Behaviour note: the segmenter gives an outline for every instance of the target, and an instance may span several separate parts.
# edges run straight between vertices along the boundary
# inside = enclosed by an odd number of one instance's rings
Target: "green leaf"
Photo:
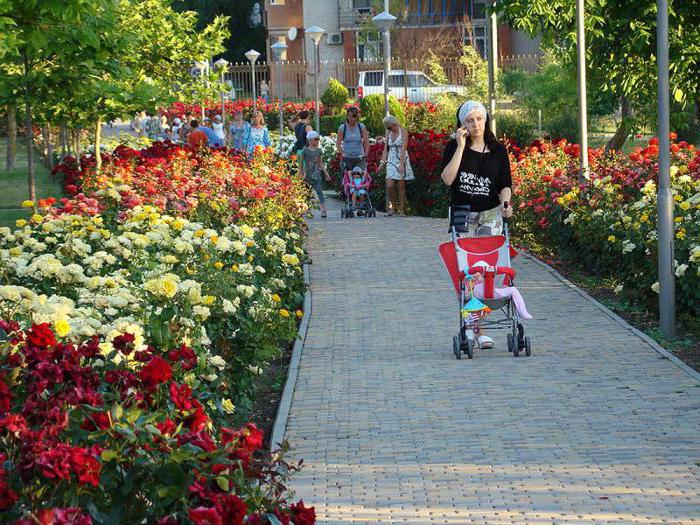
[[[168,463],[158,469],[155,474],[157,480],[166,485],[182,485],[187,480],[187,476],[180,465],[175,463]]]
[[[230,486],[229,481],[228,479],[222,476],[219,476],[215,478],[216,482],[220,489],[224,491],[224,492],[228,492],[230,490]]]
[[[101,454],[101,456],[102,460],[107,461],[111,461],[116,459],[120,456],[119,455],[116,451],[109,449],[105,449]]]

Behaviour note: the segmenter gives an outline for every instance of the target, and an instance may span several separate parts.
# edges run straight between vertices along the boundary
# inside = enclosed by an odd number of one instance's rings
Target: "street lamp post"
[[[287,49],[287,45],[282,42],[277,42],[270,47],[273,52],[273,60],[277,62],[277,93],[278,103],[279,125],[279,144],[281,147],[282,139],[284,133],[283,116],[282,112],[283,110],[282,93],[281,64],[284,54]]]
[[[214,65],[220,71],[221,79],[221,106],[222,118],[225,134],[226,126],[225,99],[225,74],[226,70],[229,65],[228,61],[222,57],[216,61]]]
[[[579,130],[580,152],[580,177],[587,179],[589,176],[588,153],[587,114],[586,64],[586,51],[585,38],[584,15],[585,11],[584,0],[577,0],[576,7],[577,37],[578,88],[579,108]]]
[[[496,122],[496,75],[498,64],[497,60],[498,58],[497,15],[494,9],[489,15],[487,24],[488,38],[488,58],[487,62],[488,68],[489,111],[490,123],[491,130],[495,135],[497,131]],[[491,0],[491,8],[495,9],[496,0]]]
[[[205,117],[206,96],[204,87],[206,87],[206,80],[205,78],[209,65],[208,61],[195,62],[196,67],[199,69],[201,78],[202,80],[203,92],[201,110],[201,120],[203,121]]]
[[[669,0],[657,0],[657,45],[658,91],[658,135],[659,145],[657,209],[658,221],[657,226],[658,248],[659,315],[661,331],[668,337],[676,336],[675,274],[674,269],[674,232],[673,211],[674,203],[670,177],[670,151],[669,78],[668,1]]]
[[[251,49],[245,53],[246,58],[248,59],[251,65],[251,78],[252,84],[253,106],[254,111],[257,107],[257,95],[256,91],[255,68],[255,64],[257,60],[260,55],[260,53],[253,49]]]
[[[385,10],[372,18],[372,21],[379,27],[382,32],[383,38],[383,46],[384,76],[384,96],[385,116],[389,116],[389,76],[391,56],[390,31],[397,18],[388,12],[388,2],[385,0]]]
[[[305,33],[310,36],[314,43],[315,49],[315,71],[314,75],[315,85],[315,129],[318,133],[320,130],[320,105],[319,86],[320,64],[320,53],[319,49],[320,41],[324,34],[326,34],[326,30],[318,26],[315,25],[305,29]]]

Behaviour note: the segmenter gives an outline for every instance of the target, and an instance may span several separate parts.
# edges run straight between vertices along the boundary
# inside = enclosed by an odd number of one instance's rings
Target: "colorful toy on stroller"
[[[511,247],[507,223],[504,222],[504,235],[481,237],[459,237],[468,229],[469,206],[450,206],[449,218],[451,241],[439,245],[439,252],[450,276],[459,299],[459,333],[453,337],[453,351],[456,358],[460,360],[463,353],[471,360],[477,339],[468,336],[474,334],[478,335],[481,328],[510,330],[507,336],[508,351],[517,357],[523,350],[527,356],[531,355],[531,340],[525,334],[521,319],[531,319],[521,295],[514,284],[516,273],[511,267],[511,256],[516,256],[517,252]],[[499,309],[503,316],[496,319],[491,317]]]
[[[370,188],[372,180],[368,173],[357,165],[352,171],[346,170],[344,174],[342,184],[345,197],[345,206],[341,210],[341,217],[346,218],[350,218],[356,215],[361,216],[372,217],[376,216],[376,212],[373,206],[370,196]]]

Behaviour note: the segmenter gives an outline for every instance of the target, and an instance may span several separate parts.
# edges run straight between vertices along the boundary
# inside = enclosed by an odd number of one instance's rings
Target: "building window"
[[[352,0],[352,4],[354,9],[369,9],[372,7],[371,2],[371,0]]]

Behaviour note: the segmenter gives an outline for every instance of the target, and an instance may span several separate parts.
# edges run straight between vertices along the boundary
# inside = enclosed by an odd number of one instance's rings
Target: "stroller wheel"
[[[513,353],[515,345],[514,340],[513,334],[509,333],[507,336],[507,342],[508,352]]]
[[[454,335],[456,336],[453,336],[453,352],[455,356],[455,358],[459,360],[461,359],[461,355],[460,338],[458,335]]]
[[[514,357],[518,357],[520,352],[520,350],[517,343],[514,340],[513,342],[513,355]],[[509,334],[509,338],[513,336]]]
[[[471,359],[473,358],[473,342],[467,337],[465,337],[464,350],[467,355],[468,358]]]
[[[523,323],[518,323],[517,326],[517,337],[518,345],[521,350],[525,348],[524,333],[524,328],[522,324]]]
[[[531,346],[530,339],[529,337],[525,337],[524,341],[525,343],[525,355],[529,357],[530,355],[531,357]]]

